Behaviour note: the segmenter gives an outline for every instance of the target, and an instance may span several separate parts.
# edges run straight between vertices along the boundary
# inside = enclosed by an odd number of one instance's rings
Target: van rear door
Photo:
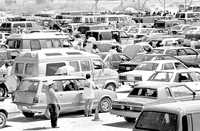
[[[39,81],[25,80],[23,80],[20,84],[16,91],[15,90],[14,97],[14,103],[27,104],[34,104],[34,100],[38,91],[39,83]]]

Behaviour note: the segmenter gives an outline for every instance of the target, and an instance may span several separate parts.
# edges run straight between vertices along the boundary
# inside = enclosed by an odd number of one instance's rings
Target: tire
[[[5,85],[3,84],[1,84],[0,87],[0,97],[7,97],[8,93],[8,90],[7,90]]]
[[[110,83],[106,85],[105,89],[106,89],[114,91],[116,90],[116,88],[115,84],[111,83]]]
[[[100,101],[99,106],[99,111],[102,112],[109,112],[111,109],[111,99],[107,97],[105,98],[104,98]]]
[[[130,123],[134,123],[136,119],[136,118],[124,117],[125,120]]]
[[[0,112],[0,129],[4,127],[5,127],[7,119],[6,114],[2,112]]]
[[[22,112],[25,117],[28,118],[33,118],[34,117],[34,113],[26,112]]]

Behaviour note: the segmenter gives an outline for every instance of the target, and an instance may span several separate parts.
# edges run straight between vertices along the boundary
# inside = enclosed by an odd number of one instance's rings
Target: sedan
[[[167,103],[177,101],[181,101],[199,99],[200,97],[200,96],[199,92],[195,91],[194,91],[186,85],[180,84],[169,84],[157,83],[153,82],[149,83],[143,82],[143,83],[139,85],[134,87],[127,97],[123,99],[114,100],[112,104],[111,114],[124,117],[127,122],[133,122],[139,115],[145,106],[158,104],[163,103]]]
[[[154,61],[147,61],[140,64],[135,68],[135,70],[127,72],[121,73],[119,75],[119,81],[123,83],[121,84],[128,83],[134,83],[138,81],[144,81],[148,80],[148,79],[155,71],[164,70],[172,70],[183,69],[187,69],[187,68],[184,64],[179,61],[175,60],[158,60]]]

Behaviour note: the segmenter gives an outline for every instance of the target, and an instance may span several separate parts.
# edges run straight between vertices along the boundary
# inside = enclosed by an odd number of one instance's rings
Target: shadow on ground
[[[23,130],[25,131],[30,130],[41,130],[50,129],[52,127],[37,127],[33,128],[29,128]]]
[[[129,123],[125,121],[120,121],[122,122],[111,123],[103,124],[103,126],[109,126],[121,128],[125,128],[132,129],[134,125],[134,123]]]

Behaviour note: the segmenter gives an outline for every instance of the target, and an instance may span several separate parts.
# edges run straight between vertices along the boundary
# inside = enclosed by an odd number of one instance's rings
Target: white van
[[[23,80],[18,87],[13,96],[13,102],[17,105],[18,109],[22,112],[25,117],[32,117],[37,114],[44,115],[48,118],[49,118],[49,114],[48,112],[45,94],[45,88],[46,88],[44,84],[49,81],[53,81],[53,85],[56,86],[55,89],[55,94],[57,97],[60,107],[60,113],[72,112],[80,110],[84,110],[85,102],[83,95],[84,91],[83,89],[84,87],[85,78],[76,76],[47,76],[45,77],[31,77],[23,79]],[[116,100],[117,96],[116,92],[108,90],[96,88],[94,89],[95,95],[95,100],[94,104],[93,109],[97,107],[97,102],[99,102],[99,110],[102,112],[108,112],[111,108],[111,101]]]
[[[199,121],[200,119],[200,100],[195,100],[191,101],[186,101],[163,104],[159,104],[159,105],[145,107],[141,114],[140,115],[134,127],[133,131],[181,131],[199,131],[200,127]]]
[[[66,35],[62,33],[58,32],[36,32],[34,33],[29,33],[23,34],[25,33],[19,34],[11,34],[7,39],[6,45],[8,46],[8,51],[12,57],[16,57],[17,56],[21,53],[29,51],[39,50],[47,48],[59,48],[63,47],[64,42],[67,42],[68,40]],[[69,45],[70,47],[70,44]]]
[[[13,67],[13,73],[17,76],[20,81],[24,78],[26,77],[41,76],[51,76],[55,75],[56,71],[60,68],[64,66],[71,66],[74,68],[74,72],[70,75],[73,75],[85,77],[85,74],[90,73],[96,85],[99,87],[108,89],[113,90],[118,87],[118,73],[115,71],[111,69],[107,68],[106,69],[102,60],[98,55],[85,52],[73,49],[63,48],[60,49],[45,49],[22,54],[20,56],[16,57]]]

